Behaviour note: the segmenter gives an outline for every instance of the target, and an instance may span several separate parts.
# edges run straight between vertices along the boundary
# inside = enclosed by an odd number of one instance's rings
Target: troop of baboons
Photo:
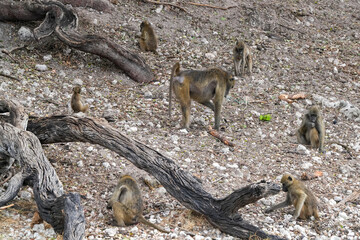
[[[169,117],[171,116],[172,100],[172,93],[173,91],[179,102],[182,115],[182,121],[181,126],[188,129],[190,125],[190,107],[192,99],[214,111],[215,117],[215,129],[219,129],[221,116],[221,110],[224,99],[235,84],[235,80],[232,74],[218,67],[212,68],[205,70],[188,70],[180,71],[180,63],[176,62],[173,67],[171,72],[169,92],[169,106],[168,111]],[[125,175],[120,179],[108,204],[108,208],[112,208],[114,216],[118,226],[123,226],[136,223],[141,222],[157,229],[163,232],[169,232],[162,228],[145,220],[142,214],[143,210],[143,204],[140,190],[135,181],[132,177]],[[310,190],[305,185],[290,174],[284,174],[281,180],[283,191],[287,193],[285,201],[271,207],[265,210],[266,213],[291,205],[295,206],[294,218],[306,219],[312,216],[319,220],[318,205],[316,198]],[[311,145],[311,147],[319,149],[319,153],[324,151],[325,126],[318,106],[312,106],[304,116],[301,125],[296,133],[297,141],[301,144]],[[252,74],[253,60],[250,48],[242,41],[237,41],[233,50],[234,76],[243,76],[247,67],[247,74]],[[156,53],[158,42],[154,29],[148,21],[143,21],[140,26],[141,35],[139,39],[139,46],[142,51],[150,51]],[[71,106],[74,112],[87,112],[88,106],[83,104],[80,94],[81,88],[78,86],[73,88],[73,95],[71,99]]]

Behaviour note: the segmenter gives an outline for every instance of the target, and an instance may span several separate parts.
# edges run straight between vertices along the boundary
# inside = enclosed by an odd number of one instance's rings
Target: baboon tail
[[[168,110],[169,118],[171,117],[172,101],[172,94],[173,84],[173,80],[174,76],[175,76],[179,75],[180,71],[180,66],[179,62],[176,62],[173,67],[172,69],[170,82],[169,93],[169,106]]]

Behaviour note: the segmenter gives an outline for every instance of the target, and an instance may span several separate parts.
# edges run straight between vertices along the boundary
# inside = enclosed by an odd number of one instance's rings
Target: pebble
[[[306,169],[308,169],[313,166],[313,164],[309,162],[304,162],[301,166],[301,168]]]
[[[30,200],[32,198],[32,194],[30,192],[23,190],[25,191],[20,191],[19,196],[20,198],[26,200]]]
[[[305,155],[309,155],[310,153],[310,151],[303,145],[298,145],[297,150],[296,151],[301,154]]]
[[[107,162],[103,162],[102,165],[103,167],[108,168],[110,167],[110,164]]]
[[[81,160],[77,162],[77,166],[79,167],[83,167],[84,165],[82,160]]]
[[[43,55],[43,60],[46,61],[50,61],[52,59],[52,55],[45,55],[44,57]]]
[[[41,71],[47,71],[48,69],[46,65],[40,64],[36,64],[35,67],[36,70]]]
[[[108,228],[104,230],[106,234],[107,234],[111,237],[115,236],[116,235],[118,230],[116,229],[118,228]]]
[[[18,33],[18,37],[19,35],[20,40],[25,41],[29,41],[34,39],[34,36],[31,30],[27,27],[22,26],[19,30]]]

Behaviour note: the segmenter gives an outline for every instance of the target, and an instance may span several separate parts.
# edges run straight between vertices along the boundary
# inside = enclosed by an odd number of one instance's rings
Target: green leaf
[[[267,115],[260,115],[259,119],[262,121],[270,121],[272,118],[273,117],[269,114],[265,114]]]

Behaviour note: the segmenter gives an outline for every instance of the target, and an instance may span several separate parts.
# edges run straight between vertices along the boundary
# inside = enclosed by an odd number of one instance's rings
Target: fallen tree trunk
[[[70,116],[54,116],[50,117],[30,120],[28,126],[27,130],[33,132],[43,144],[47,144],[65,142],[87,142],[100,145],[113,151],[132,162],[135,166],[146,171],[159,180],[169,193],[188,208],[196,211],[204,215],[210,223],[217,227],[224,232],[243,239],[247,239],[251,236],[257,236],[261,238],[276,239],[282,239],[273,235],[269,235],[257,227],[250,224],[242,218],[237,212],[239,208],[256,201],[264,197],[278,193],[281,189],[277,184],[262,182],[252,184],[238,190],[223,199],[216,199],[203,189],[201,183],[189,173],[180,169],[180,168],[174,161],[142,143],[127,137],[119,131],[108,124],[105,120],[89,118],[81,118]]]
[[[40,217],[53,226],[56,233],[64,235],[64,239],[71,240],[83,239],[85,231],[85,219],[83,209],[80,203],[80,198],[79,194],[75,193],[64,194],[63,187],[53,167],[45,156],[39,139],[33,134],[20,128],[27,125],[27,116],[22,106],[17,101],[0,101],[0,113],[10,111],[10,121],[20,127],[16,127],[8,123],[0,122],[0,158],[5,156],[5,160],[10,158],[14,159],[20,163],[21,170],[10,179],[6,191],[0,195],[0,206],[4,205],[16,197],[20,189],[24,185],[32,186]]]
[[[95,35],[88,35],[80,34],[77,30],[78,22],[78,18],[71,6],[62,4],[61,2],[55,1],[17,2],[6,0],[0,2],[0,21],[34,21],[44,19],[42,23],[34,30],[35,38],[40,39],[49,36],[54,33],[58,38],[66,44],[81,51],[92,53],[108,59],[121,69],[131,78],[136,81],[144,83],[154,81],[154,75],[149,67],[141,57],[134,53],[132,53],[121,46],[105,38]]]

